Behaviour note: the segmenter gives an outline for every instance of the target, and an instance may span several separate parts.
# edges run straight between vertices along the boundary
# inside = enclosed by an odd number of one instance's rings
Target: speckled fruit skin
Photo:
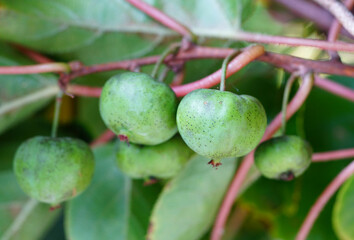
[[[130,144],[123,142],[118,142],[118,146],[117,150],[116,159],[117,164],[120,169],[129,176],[133,178],[145,178],[149,177],[166,178],[170,178],[174,176],[179,172],[190,157],[193,152],[183,141],[179,136],[175,136],[175,137],[161,144],[153,146],[149,146]]]
[[[26,141],[18,148],[14,160],[14,170],[19,184],[24,191],[31,197],[40,201],[54,205],[74,197],[86,189],[90,182],[94,171],[94,157],[92,152],[88,145],[81,140],[70,138],[54,138],[41,136],[37,136]]]
[[[170,87],[163,83],[155,81],[151,76],[143,73],[128,72],[114,76],[108,80],[104,86],[102,92],[100,99],[100,113],[103,120],[109,129],[118,135],[124,135],[128,137],[129,142],[148,145],[155,145],[166,141],[172,137],[177,131],[176,120],[177,99]]]
[[[245,95],[238,95],[228,92],[210,89],[200,89],[191,92],[182,99],[177,111],[177,123],[178,129],[183,139],[191,149],[203,156],[208,157],[219,162],[222,158],[242,156],[248,153],[257,146],[263,135],[267,124],[266,115],[263,107],[257,99],[251,96]]]
[[[299,137],[295,136],[282,136],[273,138],[262,143],[258,146],[255,152],[254,158],[255,160],[255,164],[264,177],[275,179],[281,179],[281,176],[289,172],[291,172],[296,177],[302,174],[309,166],[311,162],[312,149],[308,142],[305,141]]]

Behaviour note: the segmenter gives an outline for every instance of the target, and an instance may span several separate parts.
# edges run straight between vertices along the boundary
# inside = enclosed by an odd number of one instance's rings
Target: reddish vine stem
[[[54,62],[54,61],[47,57],[37,52],[22,46],[16,44],[15,47],[16,48],[22,53],[28,57],[36,62],[41,63],[50,63]]]
[[[352,161],[348,166],[343,169],[327,187],[318,198],[315,203],[311,208],[302,225],[296,237],[296,240],[305,240],[307,237],[315,221],[319,215],[323,208],[329,200],[343,183],[350,177],[354,174],[354,161]]]
[[[343,51],[354,52],[354,45],[349,43],[343,42],[330,42],[321,40],[311,39],[296,38],[283,36],[275,36],[256,33],[244,32],[237,32],[237,34],[229,36],[229,39],[240,40],[250,42],[270,44],[275,44],[293,46],[306,46],[319,48],[328,50]]]
[[[105,132],[93,141],[91,142],[90,147],[93,148],[106,143],[113,139],[116,135],[111,131],[110,130],[106,130]]]
[[[312,156],[312,161],[315,162],[321,162],[335,160],[339,159],[354,158],[354,148],[349,148],[351,149],[343,149],[335,151],[319,153],[314,153]]]
[[[182,85],[185,77],[185,69],[184,65],[183,65],[180,70],[176,72],[172,82],[171,85],[172,86],[178,86]]]
[[[254,150],[244,158],[235,175],[231,183],[225,196],[222,204],[219,210],[211,235],[211,240],[220,240],[222,236],[224,227],[229,213],[234,201],[237,196],[240,189],[254,161]],[[313,80],[311,74],[306,74],[303,83],[292,100],[288,105],[286,117],[288,119],[299,109],[306,99],[310,92],[313,84]],[[279,113],[268,126],[264,135],[261,141],[264,141],[272,137],[272,136],[281,126],[281,120],[283,114]]]
[[[257,60],[269,63],[273,65],[284,69],[289,72],[293,72],[298,71],[299,68],[304,66],[311,71],[318,73],[324,73],[354,77],[354,67],[337,62],[323,61],[318,61],[303,59],[286,55],[266,52],[264,55],[260,56]],[[129,60],[89,66],[82,66],[65,77],[67,81],[77,77],[94,73],[119,69],[129,69],[133,66],[153,64],[159,59],[159,56],[154,56],[137,59]],[[196,59],[216,58],[220,59],[224,58],[235,49],[204,47],[197,46],[187,51],[180,53],[175,58],[178,62]],[[315,84],[319,87],[334,94],[349,100],[353,102],[353,90],[332,81],[317,76]],[[76,95],[92,97],[100,97],[101,88],[86,87],[88,86],[71,85],[68,91]],[[174,62],[170,62],[171,57],[170,56],[166,58],[165,63],[171,64]],[[18,66],[20,69],[22,66]]]
[[[252,46],[246,49],[229,63],[227,67],[226,78],[230,76],[254,60],[258,57],[264,54],[264,50],[263,46],[258,45]],[[172,87],[172,88],[178,98],[179,97],[184,96],[193,90],[203,88],[209,88],[216,85],[220,83],[222,73],[222,69],[221,69],[204,78],[194,82],[179,86]]]
[[[327,31],[329,30],[330,26],[334,19],[334,17],[327,11],[318,5],[306,0],[298,0],[294,1],[288,0],[273,0],[273,1],[278,3],[285,7],[295,14],[296,15],[302,18],[307,19],[314,23],[321,29]],[[351,35],[344,29],[342,29],[341,33],[349,37],[351,37]]]
[[[338,62],[324,61],[319,61],[304,59],[287,55],[267,52],[265,54],[257,58],[257,60],[271,64],[277,67],[282,68],[289,72],[293,72],[298,70],[300,66],[306,66],[307,69],[316,73],[324,73],[354,77],[354,66],[346,65]],[[81,66],[77,67],[68,75],[66,80],[67,82],[77,77],[99,72],[121,69],[125,69],[129,70],[133,66],[140,66],[153,64],[157,62],[160,56],[150,56],[152,57],[147,57],[103,64],[99,64],[90,66]],[[171,65],[174,61],[179,63],[182,61],[186,61],[194,59],[206,59],[210,58],[223,59],[235,49],[224,48],[202,47],[196,46],[191,49],[180,53],[174,57],[171,55],[167,57],[164,63]],[[16,69],[23,71],[22,68],[27,66],[16,66]],[[2,74],[2,69],[7,67],[0,67],[0,74]],[[33,70],[31,70],[32,74]]]
[[[335,42],[338,37],[339,34],[342,26],[338,20],[336,19],[334,19],[329,30],[328,35],[328,41],[331,42]],[[354,5],[354,0],[346,0],[344,4],[348,9],[349,11]]]
[[[337,19],[334,19],[332,23],[328,32],[328,36],[327,40],[330,42],[335,42],[338,37],[339,34],[341,29],[342,29],[342,25],[340,23]],[[328,51],[328,52],[332,60],[333,59],[340,59],[338,53],[335,51],[330,51],[332,50]],[[347,8],[349,10],[353,7],[354,3],[354,0],[346,0],[344,4]]]
[[[140,0],[125,0],[146,14],[160,23],[173,30],[185,37],[190,41],[195,42],[197,38],[192,32],[192,31],[185,26],[154,7]]]
[[[54,62],[52,63],[45,63],[33,65],[23,66],[4,66],[0,67],[0,74],[6,75],[7,74],[11,75],[16,74],[34,74],[38,73],[59,72],[69,72],[70,68],[69,64],[63,63]]]
[[[352,102],[354,102],[354,90],[353,90],[335,82],[327,79],[316,76],[315,79],[315,84],[316,86],[325,90],[335,95],[339,96]]]
[[[93,87],[78,85],[68,85],[67,91],[72,94],[73,94],[77,96],[94,97],[100,97],[102,89],[103,88],[97,87]]]
[[[334,0],[313,0],[325,8],[335,16],[336,18],[349,33],[353,36],[354,36],[354,17],[351,13],[340,1]]]
[[[332,81],[327,79],[316,76],[315,86],[316,86],[333,94],[343,98],[350,101],[354,102],[354,90],[351,89]],[[78,85],[69,85],[68,90],[71,93],[78,96],[95,97],[99,97],[101,93],[101,88]]]
[[[354,77],[354,66],[347,65],[340,63],[335,63],[328,61],[319,61],[309,60],[281,54],[267,52],[263,55],[257,58],[257,60],[265,62],[284,69],[289,72],[293,72],[298,70],[300,66],[306,66],[311,71],[318,73],[324,73]],[[103,64],[99,64],[90,66],[82,66],[81,69],[72,72],[68,77],[68,81],[77,77],[99,72],[121,69],[125,69],[129,70],[132,66],[140,66],[153,64],[157,62],[160,56],[151,56],[147,57]],[[189,50],[180,53],[174,57],[171,55],[167,57],[164,63],[172,65],[174,61],[178,62],[182,61],[186,61],[194,59],[205,59],[212,58],[223,59],[235,49],[223,48],[201,47],[197,46]],[[170,62],[172,58],[175,59],[171,62]]]

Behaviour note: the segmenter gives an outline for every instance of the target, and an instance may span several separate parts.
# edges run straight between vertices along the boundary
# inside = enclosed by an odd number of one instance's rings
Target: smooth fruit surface
[[[14,161],[14,171],[21,188],[30,196],[40,201],[54,205],[71,198],[81,193],[90,184],[94,169],[94,157],[92,151],[86,143],[80,140],[71,138],[55,138],[38,136],[28,140],[21,144],[16,153]]]
[[[228,92],[209,89],[199,89],[190,93],[183,98],[177,110],[177,123],[178,129],[183,139],[191,149],[203,156],[208,157],[217,161],[223,158],[242,156],[248,153],[257,146],[263,135],[267,124],[266,115],[263,107],[257,99],[251,96],[245,95],[238,95]]]
[[[309,166],[311,162],[312,149],[310,145],[305,141],[299,137],[295,136],[282,136],[273,138],[262,143],[258,146],[255,152],[254,158],[255,160],[255,164],[259,170],[265,177],[275,179],[290,180],[294,177],[301,175]]]
[[[156,145],[168,140],[177,132],[176,119],[177,100],[173,91],[166,84],[156,81],[148,74],[132,72],[127,72],[112,77],[104,85],[100,99],[100,113],[103,120],[109,129],[118,135],[124,135],[128,137],[129,142],[148,145]]]
[[[175,176],[182,168],[193,153],[178,135],[164,143],[153,146],[147,146],[131,144],[128,145],[126,142],[118,142],[118,147],[116,157],[116,161],[120,169],[132,178],[145,178],[149,177],[168,178]]]

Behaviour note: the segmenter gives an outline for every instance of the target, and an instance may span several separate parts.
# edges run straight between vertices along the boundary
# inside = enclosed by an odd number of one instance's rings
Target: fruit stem
[[[167,56],[171,54],[175,55],[178,51],[181,46],[181,43],[173,43],[164,51],[155,65],[153,70],[151,74],[152,77],[155,78],[157,74],[160,67],[164,61],[167,57]]]
[[[293,73],[289,78],[286,84],[283,97],[282,106],[282,126],[281,131],[282,135],[285,135],[286,131],[286,117],[287,105],[290,93],[291,88],[298,75],[297,73]]]
[[[225,83],[226,79],[227,67],[231,59],[235,57],[239,52],[240,51],[236,50],[234,51],[227,56],[224,60],[222,64],[222,69],[220,85],[220,91],[224,91],[225,89]]]
[[[170,69],[168,67],[164,67],[166,68],[163,68],[162,72],[159,76],[158,78],[158,82],[164,82],[164,80],[166,77]]]
[[[60,110],[62,99],[62,97],[64,93],[61,89],[57,95],[55,104],[54,115],[52,126],[51,138],[52,137],[56,137],[57,133],[58,124],[59,120]]]
[[[1,239],[4,240],[9,240],[13,238],[13,237],[21,228],[32,212],[39,203],[37,200],[31,198],[24,204],[19,214],[18,214],[13,222],[4,234],[3,234]]]

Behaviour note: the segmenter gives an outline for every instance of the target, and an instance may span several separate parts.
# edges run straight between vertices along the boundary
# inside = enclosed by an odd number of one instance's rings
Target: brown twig
[[[128,2],[160,23],[173,30],[190,40],[190,41],[195,42],[197,38],[192,32],[192,31],[185,26],[174,19],[170,17],[164,13],[150,5],[140,0],[125,0]]]
[[[354,158],[354,148],[350,148],[352,149],[343,149],[335,151],[328,152],[316,153],[312,155],[312,161],[315,162],[321,162],[335,160],[341,159]]]
[[[254,150],[244,158],[235,175],[231,183],[225,196],[222,204],[220,208],[216,219],[214,225],[211,235],[211,240],[220,240],[222,236],[224,226],[231,208],[238,193],[254,161]],[[287,110],[287,119],[289,119],[302,105],[306,99],[310,92],[313,84],[313,80],[310,74],[306,74],[303,83],[296,94],[292,100],[289,104]],[[268,126],[264,135],[261,141],[264,141],[272,137],[272,136],[281,126],[281,118],[283,114],[279,113]]]
[[[354,66],[347,65],[340,63],[334,63],[330,61],[318,61],[305,59],[276,53],[266,52],[265,54],[257,58],[257,60],[271,64],[277,67],[282,68],[289,72],[293,72],[298,70],[299,66],[306,66],[307,69],[316,73],[324,73],[354,77]],[[151,56],[147,57],[103,64],[99,64],[90,66],[81,66],[69,74],[67,81],[69,81],[77,77],[99,72],[109,71],[113,70],[122,69],[130,70],[132,66],[140,66],[153,64],[157,62],[160,56]],[[213,58],[222,59],[229,55],[235,49],[224,48],[202,47],[196,46],[189,50],[180,53],[171,60],[172,56],[167,57],[164,63],[171,65],[174,61],[178,62],[196,59],[206,59]]]
[[[293,72],[298,71],[299,67],[305,67],[309,70],[315,73],[324,73],[336,75],[340,75],[354,77],[354,66],[345,65],[338,62],[325,61],[321,61],[309,60],[291,56],[287,55],[272,53],[267,52],[267,53],[257,59],[258,60],[269,63],[273,65],[284,69],[289,72]]]
[[[350,177],[354,174],[354,161],[352,161],[348,166],[343,169],[327,187],[318,198],[312,207],[305,219],[296,237],[296,240],[305,240],[311,229],[315,221],[319,215],[323,208],[329,200],[343,183]]]

